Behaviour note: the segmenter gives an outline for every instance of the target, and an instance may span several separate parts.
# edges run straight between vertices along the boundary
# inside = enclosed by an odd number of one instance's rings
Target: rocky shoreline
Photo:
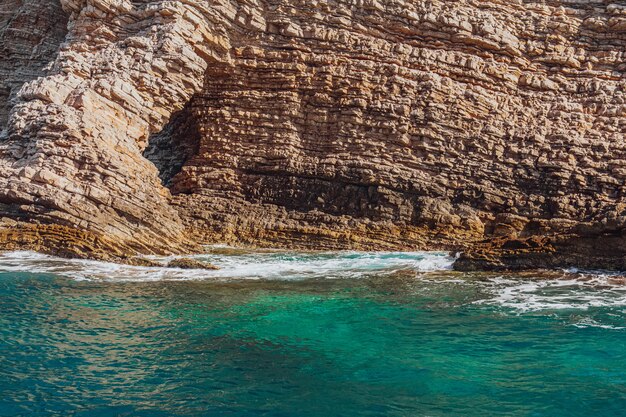
[[[479,242],[467,242],[463,245],[451,243],[452,239],[435,244],[427,243],[417,246],[392,244],[388,242],[375,244],[369,241],[347,245],[344,241],[333,239],[324,242],[316,238],[303,241],[292,240],[270,242],[264,240],[265,246],[252,243],[229,242],[249,249],[264,248],[303,250],[423,251],[434,250],[448,251],[459,254],[452,268],[458,271],[510,271],[567,268],[594,270],[626,271],[625,239],[621,232],[608,233],[598,236],[554,235],[550,238],[534,236],[526,238],[511,238],[504,237],[485,239]],[[181,255],[204,252],[203,245],[187,243],[186,250],[174,250],[160,246],[127,246],[100,236],[61,226],[45,226],[26,224],[17,224],[12,227],[0,229],[0,251],[27,250],[67,258],[90,259],[139,266],[164,266],[150,261],[143,255]],[[218,266],[200,264],[192,259],[181,258],[167,267],[184,268],[219,269]],[[225,243],[219,241],[209,243]]]
[[[626,7],[605,0],[555,2],[483,0],[442,1],[298,0],[276,3],[255,0],[219,1],[35,0],[0,0],[0,169],[0,250],[31,249],[56,255],[128,262],[139,254],[194,253],[202,244],[219,243],[310,249],[405,250],[445,249],[463,252],[457,269],[519,269],[573,266],[626,271]]]

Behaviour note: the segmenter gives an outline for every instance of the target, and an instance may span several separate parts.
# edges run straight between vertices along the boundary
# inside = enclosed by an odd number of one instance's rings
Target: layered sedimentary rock
[[[46,66],[54,59],[59,45],[64,40],[67,30],[67,19],[58,2],[53,0],[15,0],[11,1],[3,1],[0,8],[0,130],[6,127],[9,112],[18,91],[23,84],[45,74]]]
[[[15,98],[0,151],[0,197],[5,247],[32,246],[89,255],[193,250],[201,243],[221,242],[317,248],[416,249],[446,248],[466,250],[458,267],[529,267],[572,264],[626,268],[624,181],[626,177],[626,7],[606,1],[453,1],[385,0],[195,1],[131,2],[120,0],[63,1],[56,22],[69,18],[68,32],[43,77],[25,83]],[[7,69],[19,74],[20,64]]]
[[[135,5],[130,2],[79,2],[67,1],[62,3],[63,9],[69,16],[68,33],[46,75],[23,85],[17,96],[0,150],[2,165],[0,197],[6,217],[20,222],[9,230],[7,240],[22,245],[24,240],[38,248],[50,245],[61,251],[69,250],[91,255],[102,247],[99,256],[137,251],[143,252],[177,250],[194,246],[184,236],[180,217],[169,204],[170,194],[161,184],[156,167],[141,155],[150,134],[162,128],[173,112],[180,110],[193,94],[200,91],[208,60],[215,58],[228,60],[228,40],[212,33],[210,18],[179,3],[150,3]],[[84,231],[90,236],[85,242]],[[42,226],[31,227],[36,222]]]

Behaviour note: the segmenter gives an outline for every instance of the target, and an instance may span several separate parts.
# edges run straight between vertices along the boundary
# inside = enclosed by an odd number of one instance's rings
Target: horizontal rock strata
[[[0,70],[14,77],[1,99],[11,111],[0,147],[0,213],[7,230],[38,229],[38,246],[55,240],[52,225],[93,235],[101,253],[160,253],[196,250],[199,244],[219,242],[313,248],[404,249],[464,249],[458,268],[517,268],[578,265],[626,269],[625,204],[626,154],[626,6],[607,1],[390,0],[186,1],[62,0],[61,8],[38,0],[31,3],[0,15],[10,26],[1,26],[4,58]],[[68,24],[66,38],[51,36],[41,45],[39,31],[22,43],[34,60],[8,49],[13,30],[38,26],[32,14],[43,8],[55,16],[48,25]]]

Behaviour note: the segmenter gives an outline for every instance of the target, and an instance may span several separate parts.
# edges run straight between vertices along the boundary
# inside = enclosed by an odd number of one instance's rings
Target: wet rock
[[[207,262],[197,260],[189,258],[179,258],[173,260],[169,262],[167,266],[171,268],[192,269],[218,270],[221,269],[220,268]]]
[[[122,262],[128,265],[146,267],[162,267],[163,265],[159,262],[150,259],[139,257],[133,257],[131,258],[123,259]]]

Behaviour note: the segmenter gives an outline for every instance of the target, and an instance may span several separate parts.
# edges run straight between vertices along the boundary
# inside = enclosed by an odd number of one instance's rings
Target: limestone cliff
[[[0,121],[6,124],[0,144],[0,240],[5,248],[28,247],[81,256],[117,257],[125,254],[196,250],[203,243],[220,242],[315,248],[412,249],[448,248],[465,250],[459,268],[489,268],[575,265],[626,269],[626,204],[626,6],[601,0],[455,0],[195,0],[173,1],[83,0],[0,0],[0,72],[6,80],[0,86]]]

